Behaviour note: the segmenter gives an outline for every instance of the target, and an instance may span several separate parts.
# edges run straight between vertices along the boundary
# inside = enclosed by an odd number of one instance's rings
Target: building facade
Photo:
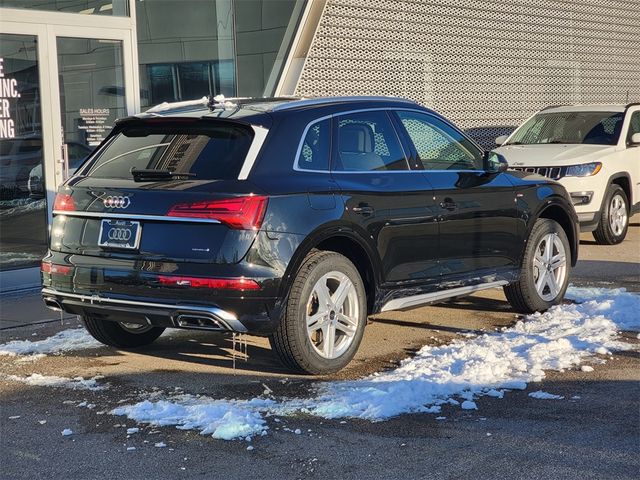
[[[548,105],[572,103],[626,103],[640,100],[640,10],[637,0],[513,0],[507,3],[500,0],[0,0],[0,290],[38,285],[38,263],[46,248],[51,207],[56,189],[106,135],[115,119],[166,101],[179,101],[220,94],[227,96],[320,95],[392,95],[408,97],[437,110],[458,123],[488,149],[494,137],[512,129],[532,113]]]

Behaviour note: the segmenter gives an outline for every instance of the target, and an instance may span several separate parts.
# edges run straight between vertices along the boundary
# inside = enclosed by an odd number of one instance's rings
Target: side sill
[[[468,295],[480,291],[503,286],[510,282],[504,281],[497,281],[482,284],[456,288],[436,292],[417,295],[394,299],[384,304],[380,311],[381,312],[397,310],[419,306],[461,296]]]

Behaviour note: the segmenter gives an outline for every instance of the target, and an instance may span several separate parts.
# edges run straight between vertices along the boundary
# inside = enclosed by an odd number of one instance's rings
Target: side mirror
[[[640,146],[640,132],[638,133],[633,133],[630,139],[630,146]]]
[[[497,146],[500,146],[504,144],[508,138],[508,135],[503,135],[496,137],[495,142]]]
[[[504,172],[508,169],[508,162],[504,156],[494,151],[490,151],[485,154],[484,163],[484,169],[487,173],[492,174],[496,174]]]

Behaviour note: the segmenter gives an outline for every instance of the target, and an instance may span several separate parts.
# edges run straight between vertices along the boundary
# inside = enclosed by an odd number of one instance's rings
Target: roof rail
[[[632,102],[625,105],[625,111],[629,109],[631,107],[636,106],[640,106],[640,102]]]
[[[299,100],[293,100],[274,107],[272,111],[281,111],[301,107],[334,103],[339,103],[351,101],[387,101],[391,100],[408,103],[415,105],[415,101],[400,97],[386,96],[337,96],[333,97],[300,98]]]

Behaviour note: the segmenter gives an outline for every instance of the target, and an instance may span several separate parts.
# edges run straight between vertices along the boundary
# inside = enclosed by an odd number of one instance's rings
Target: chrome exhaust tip
[[[177,326],[184,328],[217,331],[229,331],[230,329],[222,322],[217,319],[208,316],[195,314],[181,314],[177,316],[176,321]]]
[[[52,297],[44,297],[43,300],[46,306],[50,309],[56,311],[62,312],[63,310],[62,306],[59,301]]]

